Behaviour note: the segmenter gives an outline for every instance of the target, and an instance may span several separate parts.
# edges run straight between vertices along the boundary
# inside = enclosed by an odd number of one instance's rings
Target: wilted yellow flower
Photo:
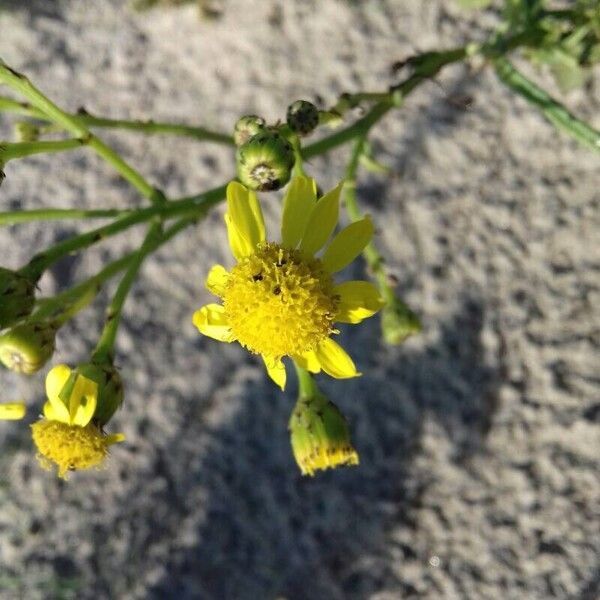
[[[368,217],[351,224],[336,235],[320,257],[315,256],[325,245],[337,225],[341,184],[317,201],[315,180],[304,177],[297,177],[292,180],[284,200],[280,243],[266,241],[265,228],[261,207],[255,194],[237,182],[230,183],[227,189],[227,211],[225,217],[231,250],[238,263],[228,272],[222,265],[215,265],[209,272],[206,283],[207,288],[222,299],[222,304],[208,304],[194,313],[193,322],[202,334],[224,342],[237,341],[250,351],[261,355],[271,378],[283,389],[287,380],[282,358],[288,356],[314,374],[322,370],[336,378],[347,378],[359,375],[351,358],[330,335],[339,333],[334,326],[335,322],[357,323],[371,316],[384,305],[376,287],[365,281],[350,281],[335,285],[333,275],[351,263],[362,251],[373,235],[373,225]]]
[[[299,397],[289,422],[292,450],[296,461],[303,475],[313,475],[316,470],[324,470],[341,466],[354,466],[359,464],[359,457],[351,442],[347,423],[343,415],[337,406],[317,391],[312,397]]]
[[[80,374],[74,372],[66,365],[58,365],[48,372],[46,380],[46,391],[48,399],[43,408],[44,417],[32,425],[32,438],[39,452],[38,457],[42,466],[50,469],[53,463],[58,466],[58,476],[65,478],[69,470],[85,469],[100,465],[108,454],[109,445],[125,440],[123,434],[105,435],[102,431],[92,420],[97,407],[98,391],[98,383]]]

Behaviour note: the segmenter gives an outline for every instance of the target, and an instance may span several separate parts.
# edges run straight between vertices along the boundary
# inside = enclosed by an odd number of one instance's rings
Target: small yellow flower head
[[[347,423],[343,415],[335,405],[320,393],[316,393],[312,398],[299,398],[289,421],[292,448],[295,459],[303,475],[314,475],[315,471],[343,466],[358,465],[359,459],[358,454],[351,444]]]
[[[280,189],[289,181],[295,160],[294,150],[289,142],[281,134],[276,131],[265,129],[252,137],[238,149],[236,157],[238,176],[241,182],[252,190],[269,191]]]
[[[0,329],[8,327],[30,314],[33,308],[35,300],[35,286],[32,281],[15,271],[0,267]]]
[[[235,144],[239,147],[248,142],[250,138],[262,131],[266,127],[266,123],[264,119],[256,115],[247,115],[241,117],[235,124],[233,136]]]
[[[229,272],[220,265],[213,266],[205,283],[210,291],[221,298],[223,304],[210,304],[195,312],[193,322],[202,334],[224,342],[237,341],[250,351],[261,355],[271,378],[283,389],[287,380],[282,358],[288,356],[313,373],[323,370],[336,379],[359,376],[351,357],[330,337],[337,333],[335,322],[358,323],[376,312],[384,305],[376,288],[368,282],[354,281],[338,284],[333,281],[334,274],[352,262],[372,238],[373,227],[369,218],[355,222],[337,234],[321,256],[315,256],[327,242],[337,224],[341,185],[317,200],[315,181],[305,177],[297,177],[292,180],[284,201],[280,244],[266,241],[265,227],[259,202],[255,194],[234,181],[227,188],[227,212],[225,216],[231,250],[238,263]]]
[[[40,464],[45,468],[49,468],[55,463],[58,468],[58,475],[66,479],[68,471],[101,466],[108,453],[109,446],[124,439],[123,434],[104,435],[101,426],[94,417],[98,406],[99,388],[98,383],[80,373],[78,369],[73,371],[66,365],[56,365],[48,374],[46,380],[46,391],[48,399],[43,408],[44,417],[32,425],[32,437],[37,448]]]
[[[25,374],[32,374],[42,368],[54,353],[57,328],[56,323],[51,321],[38,321],[40,322],[23,323],[15,326],[0,336],[0,361],[8,368],[14,371]]]
[[[307,135],[313,131],[319,124],[319,112],[316,106],[310,102],[303,100],[297,100],[288,107],[286,117],[287,123],[291,130],[300,135]]]

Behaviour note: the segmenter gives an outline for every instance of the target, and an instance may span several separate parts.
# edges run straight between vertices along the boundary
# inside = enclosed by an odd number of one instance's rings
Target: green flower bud
[[[312,397],[299,397],[290,419],[289,426],[292,448],[295,459],[303,475],[313,475],[316,470],[323,470],[344,465],[359,465],[359,459],[358,454],[351,444],[348,427],[344,416],[336,406],[324,396],[318,392]]]
[[[291,130],[300,135],[306,135],[312,132],[319,124],[319,112],[316,106],[310,102],[303,100],[298,100],[288,106],[287,113],[287,123]]]
[[[252,137],[262,131],[266,127],[266,123],[264,119],[255,115],[247,115],[241,117],[235,124],[233,136],[235,144],[239,147],[247,142]]]
[[[30,314],[33,308],[35,300],[35,286],[32,281],[15,271],[0,267],[0,330],[10,326],[20,319]]]
[[[403,302],[399,298],[395,297],[393,301],[387,304],[382,311],[381,324],[384,340],[391,345],[399,345],[409,337],[421,331],[422,326],[418,316]]]
[[[31,122],[27,121],[20,121],[15,124],[15,131],[16,137],[19,142],[33,142],[39,140],[40,131],[40,127]]]
[[[55,348],[55,339],[58,326],[54,321],[40,321],[38,322],[26,322],[15,326],[0,336],[0,360],[8,369],[25,374],[32,374],[39,370],[53,355]]]
[[[75,372],[95,382],[98,386],[97,405],[92,419],[102,428],[112,417],[116,411],[122,404],[124,393],[121,377],[115,367],[109,362],[90,362],[78,366],[75,370]]]
[[[267,129],[255,135],[247,142],[238,148],[237,155],[237,170],[240,181],[247,187],[253,190],[266,191],[273,191],[281,188],[289,181],[295,160],[294,150],[289,142],[278,132]]]

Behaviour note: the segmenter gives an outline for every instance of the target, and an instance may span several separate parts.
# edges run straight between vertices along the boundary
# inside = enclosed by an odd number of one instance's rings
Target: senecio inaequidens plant
[[[16,141],[0,142],[0,183],[8,162],[36,154],[62,152],[85,146],[100,155],[149,202],[141,208],[87,210],[50,208],[0,212],[0,225],[40,220],[105,218],[108,223],[62,241],[40,252],[19,270],[0,267],[0,360],[6,368],[27,376],[39,371],[52,359],[61,327],[89,305],[110,278],[120,277],[95,348],[76,365],[56,364],[48,370],[42,416],[30,425],[39,463],[66,479],[71,471],[103,466],[111,447],[126,439],[109,423],[125,398],[121,376],[112,362],[124,302],[145,258],[191,224],[199,222],[219,201],[226,200],[225,225],[233,260],[229,266],[215,265],[207,272],[206,289],[220,300],[190,311],[190,321],[203,336],[227,343],[236,342],[263,360],[268,376],[284,391],[289,365],[295,367],[299,394],[288,423],[292,453],[302,474],[360,462],[358,452],[351,442],[349,425],[338,407],[318,389],[315,374],[340,380],[356,377],[365,365],[356,364],[336,324],[357,324],[380,312],[383,341],[396,345],[421,330],[417,315],[397,296],[374,237],[376,225],[359,207],[356,182],[359,166],[385,177],[390,170],[375,159],[368,140],[371,130],[391,111],[399,108],[412,91],[451,64],[469,60],[492,67],[502,82],[543,114],[553,125],[600,153],[600,133],[577,118],[513,66],[508,56],[518,50],[539,65],[549,65],[562,88],[584,80],[591,66],[600,61],[600,6],[597,0],[578,0],[567,10],[552,9],[545,0],[506,0],[500,25],[485,42],[403,58],[393,65],[394,77],[404,77],[383,91],[343,94],[334,105],[321,109],[305,99],[296,100],[287,107],[285,119],[271,123],[259,115],[243,115],[235,124],[232,136],[201,127],[166,122],[114,120],[94,116],[83,110],[71,115],[56,105],[24,76],[0,60],[0,82],[19,97],[0,96],[0,111],[25,117],[15,123]],[[182,198],[168,198],[94,133],[98,128],[121,128],[140,133],[181,135],[194,140],[229,145],[235,152],[237,178],[202,193]],[[148,230],[140,248],[110,263],[93,276],[51,297],[37,297],[37,281],[56,261],[143,223]],[[346,144],[353,145],[345,172],[335,178],[339,183],[324,192],[306,171],[308,161]],[[267,236],[261,208],[265,193],[282,189],[280,236]],[[367,280],[338,280],[339,272],[362,255],[367,264]],[[0,403],[0,419],[19,420],[27,415],[24,401]],[[48,133],[64,132],[62,139],[42,139]],[[308,137],[333,128],[310,144]]]

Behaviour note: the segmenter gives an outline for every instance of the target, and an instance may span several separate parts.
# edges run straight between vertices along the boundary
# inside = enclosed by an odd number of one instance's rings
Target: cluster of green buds
[[[233,135],[234,141],[237,147],[236,158],[238,179],[248,188],[257,191],[272,191],[280,189],[288,183],[297,158],[293,143],[298,137],[308,135],[319,125],[319,112],[315,105],[305,100],[297,100],[287,108],[287,124],[269,126],[262,117],[255,115],[247,115],[240,118],[235,125]]]

